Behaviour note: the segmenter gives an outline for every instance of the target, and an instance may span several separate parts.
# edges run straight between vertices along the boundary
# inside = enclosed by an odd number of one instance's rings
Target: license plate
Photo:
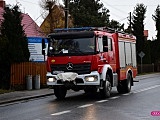
[[[60,73],[64,73],[64,71],[54,71],[51,73],[56,75]]]

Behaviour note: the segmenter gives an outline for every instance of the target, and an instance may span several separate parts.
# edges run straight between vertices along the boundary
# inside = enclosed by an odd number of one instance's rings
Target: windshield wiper
[[[80,53],[84,55],[86,54],[86,53],[80,50],[75,49],[74,52]]]

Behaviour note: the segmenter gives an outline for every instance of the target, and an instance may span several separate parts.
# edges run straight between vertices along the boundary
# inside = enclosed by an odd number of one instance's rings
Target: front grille
[[[75,79],[76,83],[84,83],[83,79],[79,78],[77,78]]]
[[[86,63],[84,64],[73,64],[73,69],[71,70],[67,70],[66,66],[68,65],[66,64],[59,64],[53,65],[53,64],[49,67],[51,67],[51,71],[58,71],[71,72],[75,72],[79,74],[88,74],[92,71],[90,71],[91,64]]]

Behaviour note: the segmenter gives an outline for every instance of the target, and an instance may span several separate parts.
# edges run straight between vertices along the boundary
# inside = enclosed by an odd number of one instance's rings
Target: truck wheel
[[[109,98],[111,93],[112,86],[111,85],[111,81],[110,83],[111,80],[109,75],[106,75],[106,81],[104,81],[103,85],[103,89],[100,89],[100,94],[102,98]]]
[[[67,89],[63,86],[58,86],[54,88],[54,93],[58,100],[61,100],[65,98],[67,91]]]
[[[127,78],[127,79],[120,82],[122,83],[119,83],[117,87],[117,91],[120,93],[129,93],[131,90],[131,82],[132,78],[130,73],[129,75],[128,73]]]

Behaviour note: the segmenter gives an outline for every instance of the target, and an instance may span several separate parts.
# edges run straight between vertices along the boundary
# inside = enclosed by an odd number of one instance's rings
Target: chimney
[[[4,9],[5,7],[5,1],[1,0],[0,1],[0,7]]]

